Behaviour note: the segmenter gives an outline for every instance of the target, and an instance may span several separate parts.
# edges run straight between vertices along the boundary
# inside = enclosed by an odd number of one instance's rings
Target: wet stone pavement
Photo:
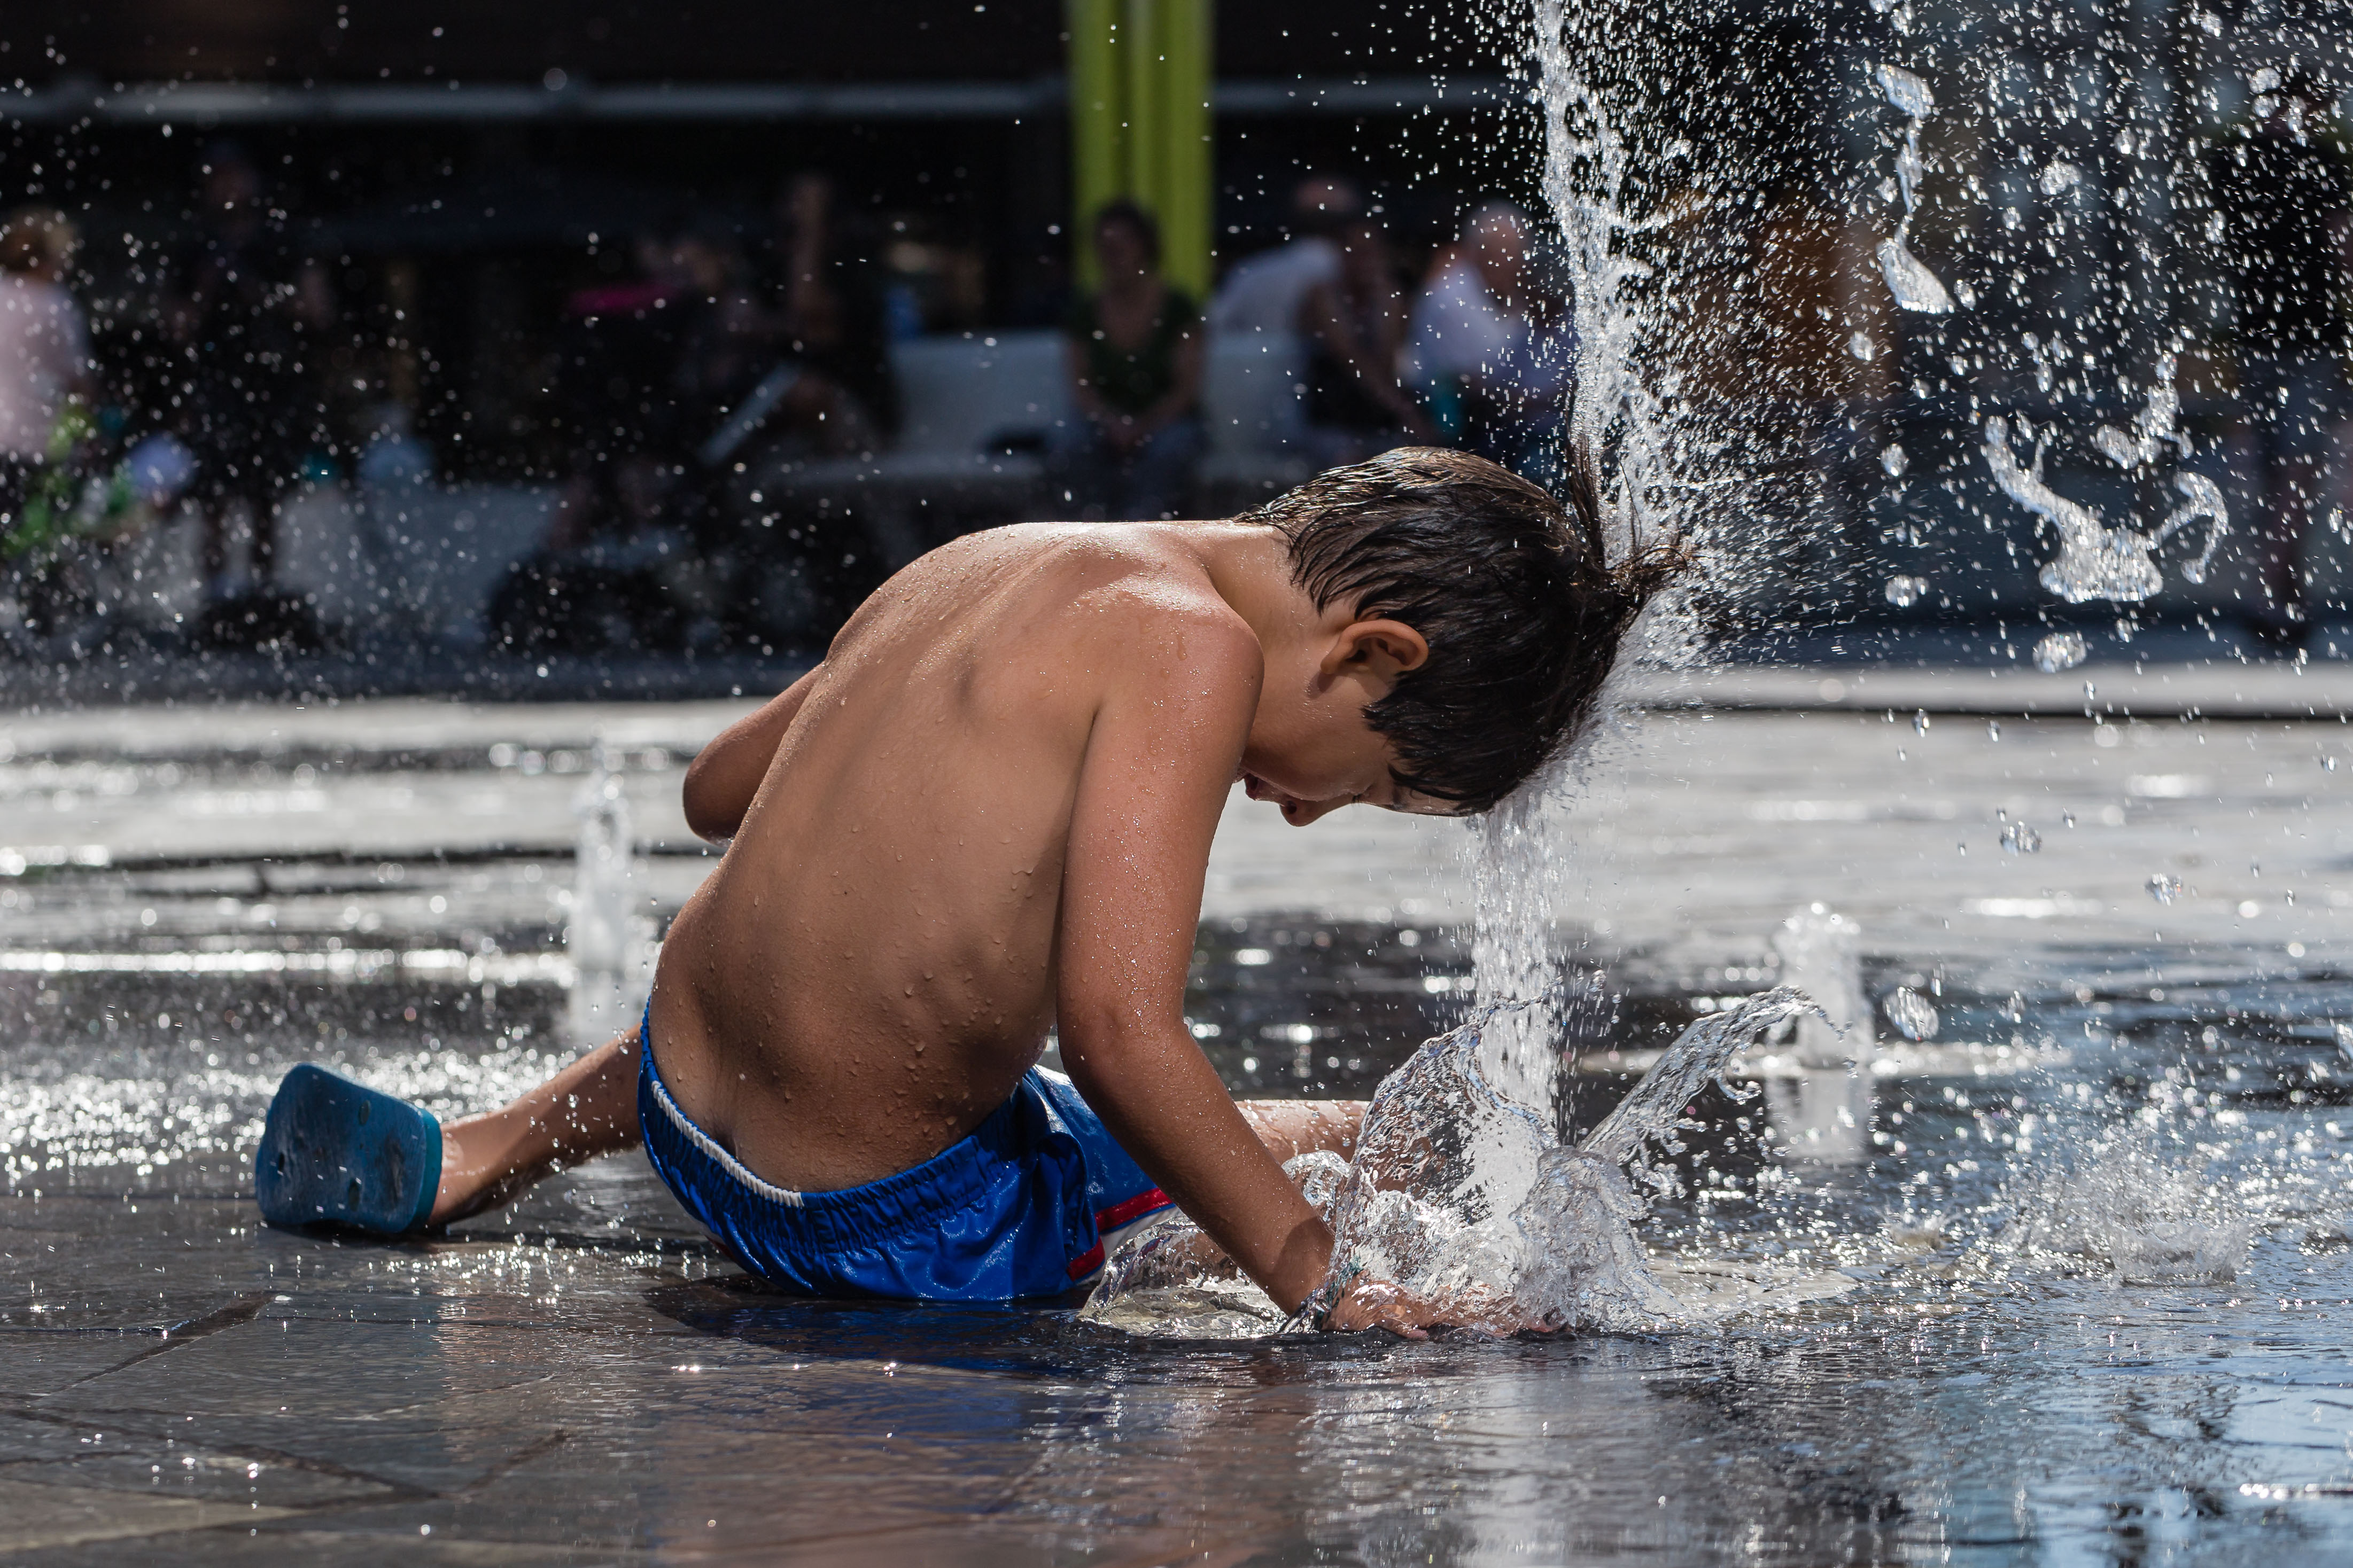
[[[0,724],[0,1554],[23,1562],[348,1562],[2120,1563],[2353,1561],[2353,1068],[2335,1027],[2353,1013],[2341,911],[2353,903],[2353,742],[2328,721],[1965,717],[1823,711],[1659,715],[1599,769],[1572,823],[1556,915],[1608,1004],[1581,1021],[1572,1119],[1589,1120],[1676,1027],[1778,977],[1771,931],[1793,905],[1826,900],[1862,925],[1865,993],[1917,986],[1944,1016],[1933,1052],[1883,1043],[1873,1157],[1855,1168],[1806,1166],[1759,1136],[1758,1106],[1705,1097],[1680,1198],[1659,1205],[1646,1234],[1671,1269],[1749,1289],[1750,1307],[1692,1330],[1549,1341],[1149,1338],[1051,1308],[943,1310],[784,1300],[744,1281],[633,1158],[581,1169],[442,1237],[387,1247],[259,1227],[248,1168],[268,1089],[294,1060],[330,1060],[450,1113],[496,1101],[562,1060],[572,804],[601,736],[635,805],[646,913],[657,922],[709,868],[675,816],[679,768],[735,707],[470,710],[396,704],[359,710]],[[1461,828],[1347,814],[1296,834],[1238,805],[1213,863],[1188,1016],[1227,1081],[1247,1093],[1363,1093],[1462,1004],[1473,866]],[[2018,820],[2040,832],[2033,852],[2001,847]]]

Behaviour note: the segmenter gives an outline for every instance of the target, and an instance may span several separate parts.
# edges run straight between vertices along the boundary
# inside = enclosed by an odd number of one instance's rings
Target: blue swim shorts
[[[966,1137],[910,1170],[864,1185],[831,1191],[797,1193],[762,1180],[695,1125],[671,1099],[655,1062],[649,1019],[640,1030],[638,1108],[647,1155],[683,1205],[745,1270],[787,1290],[807,1295],[955,1301],[994,1301],[1062,1295],[1092,1279],[1107,1254],[1131,1230],[1173,1204],[1115,1141],[1065,1077],[1039,1068],[1027,1072],[1009,1099]]]

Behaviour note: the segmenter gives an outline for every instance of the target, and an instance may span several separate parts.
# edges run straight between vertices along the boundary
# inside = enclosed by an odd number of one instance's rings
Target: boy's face
[[[1361,804],[1420,815],[1454,815],[1459,809],[1453,803],[1418,794],[1397,784],[1395,748],[1365,720],[1365,708],[1387,695],[1398,675],[1425,662],[1429,649],[1418,633],[1396,621],[1370,620],[1347,623],[1316,640],[1296,667],[1270,668],[1238,778],[1251,799],[1276,803],[1290,824],[1303,826],[1345,805]]]

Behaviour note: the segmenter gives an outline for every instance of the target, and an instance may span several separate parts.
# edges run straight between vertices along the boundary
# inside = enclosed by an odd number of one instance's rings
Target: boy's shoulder
[[[1145,677],[1166,669],[1171,657],[1206,674],[1258,673],[1263,652],[1248,621],[1219,594],[1199,559],[1144,530],[1100,526],[1019,525],[1001,531],[1004,547],[1031,555],[1033,563],[1024,609],[1050,615],[1060,634],[1100,654],[1109,666]]]

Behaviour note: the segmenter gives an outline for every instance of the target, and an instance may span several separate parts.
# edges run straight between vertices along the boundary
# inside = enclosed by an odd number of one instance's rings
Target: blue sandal
[[[265,1221],[276,1226],[334,1225],[382,1237],[398,1237],[422,1228],[430,1217],[441,1175],[442,1131],[435,1117],[406,1100],[375,1090],[318,1066],[296,1066],[282,1080],[271,1102],[256,1164],[256,1195]]]

